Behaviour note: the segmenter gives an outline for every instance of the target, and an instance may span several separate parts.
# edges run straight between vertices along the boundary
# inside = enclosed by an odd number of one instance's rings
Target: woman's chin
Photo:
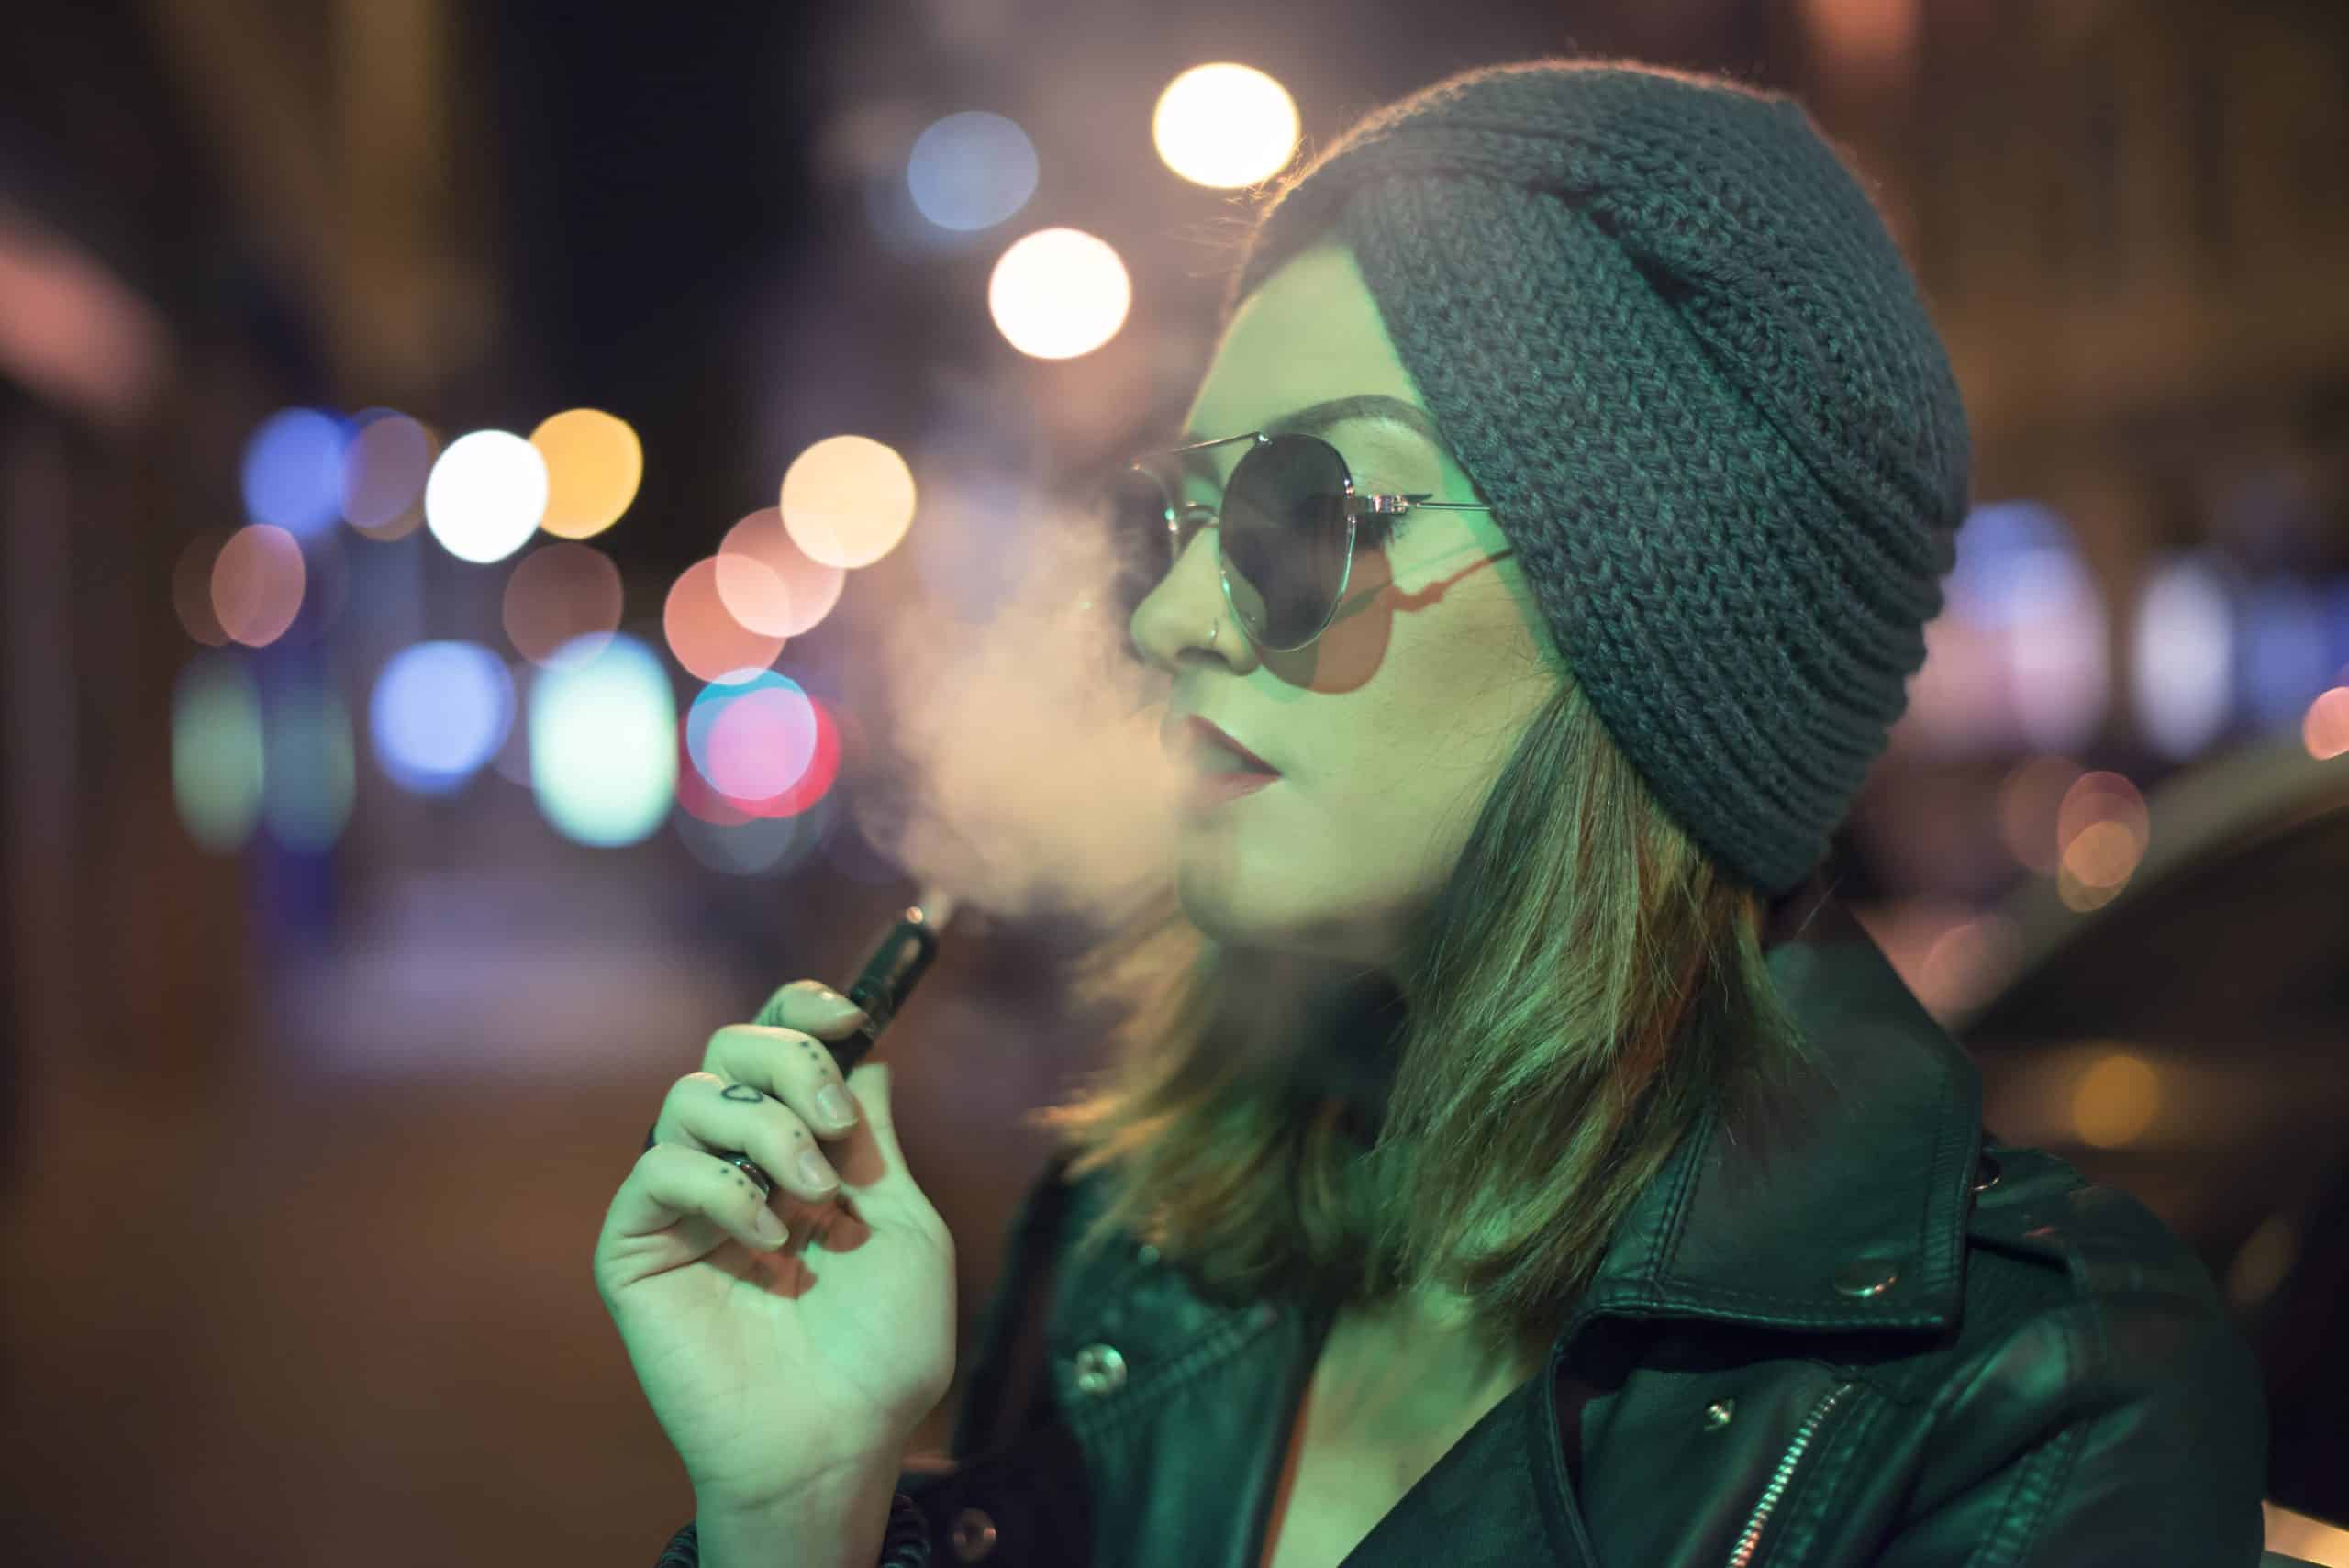
[[[1243,949],[1343,965],[1381,965],[1392,956],[1358,917],[1346,911],[1303,906],[1285,899],[1279,884],[1251,897],[1247,883],[1233,881],[1225,866],[1202,866],[1185,862],[1177,873],[1177,895],[1186,917],[1208,940],[1226,948]]]

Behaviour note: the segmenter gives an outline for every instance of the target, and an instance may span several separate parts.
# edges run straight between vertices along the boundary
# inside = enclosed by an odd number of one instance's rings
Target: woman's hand
[[[887,1064],[864,1062],[844,1083],[823,1040],[850,1033],[863,1014],[815,981],[796,981],[779,995],[786,1027],[728,1026],[711,1038],[700,1069],[669,1089],[647,1149],[612,1199],[594,1255],[596,1288],[619,1329],[640,1383],[704,1506],[767,1510],[896,1460],[952,1382],[955,1347],[954,1252],[949,1229],[908,1173],[893,1124]],[[746,1173],[711,1151],[742,1151],[778,1184],[767,1199]],[[818,1100],[829,1087],[844,1087],[855,1113],[843,1122],[826,1116]],[[807,1173],[800,1162],[827,1140],[837,1183]]]

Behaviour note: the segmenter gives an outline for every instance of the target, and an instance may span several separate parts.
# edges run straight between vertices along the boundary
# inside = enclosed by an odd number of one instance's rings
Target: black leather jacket
[[[1823,1568],[1827,1565],[2249,1568],[2260,1562],[2267,1424],[2256,1366],[2199,1261],[2135,1198],[2085,1181],[2064,1161],[1984,1134],[1976,1068],[1918,1004],[1865,932],[1831,901],[1769,960],[1820,1067],[1733,1122],[1709,1116],[1684,1142],[1622,1228],[1540,1373],[1492,1409],[1373,1530],[1347,1564],[1564,1564],[1581,1568]],[[1144,1247],[1125,1247],[1077,1269],[1061,1254],[1097,1183],[1063,1184],[1057,1156],[1022,1201],[946,1460],[917,1464],[903,1476],[940,1564],[985,1561],[1017,1568],[1256,1568],[1292,1420],[1328,1320],[1286,1303],[1215,1306]]]

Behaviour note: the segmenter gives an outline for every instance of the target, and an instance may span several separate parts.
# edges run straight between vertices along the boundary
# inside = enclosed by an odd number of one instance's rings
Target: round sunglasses
[[[1415,509],[1487,511],[1486,504],[1435,501],[1427,495],[1356,494],[1351,471],[1336,447],[1317,437],[1298,433],[1269,434],[1261,430],[1177,448],[1158,456],[1177,459],[1243,441],[1253,443],[1240,458],[1224,486],[1220,507],[1182,501],[1157,474],[1137,462],[1118,477],[1109,498],[1113,539],[1144,550],[1144,593],[1170,572],[1200,527],[1216,528],[1219,574],[1228,603],[1248,637],[1264,651],[1289,651],[1308,646],[1327,628],[1343,600],[1356,546],[1385,543],[1401,517]],[[1141,544],[1149,538],[1163,539],[1163,550]]]

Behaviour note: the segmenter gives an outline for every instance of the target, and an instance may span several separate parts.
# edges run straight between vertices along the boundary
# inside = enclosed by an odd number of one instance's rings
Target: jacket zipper
[[[1854,1385],[1846,1382],[1830,1390],[1805,1418],[1758,1501],[1730,1557],[1728,1568],[1750,1568],[1767,1521],[1792,1478],[1793,1473],[1825,1418]]]

